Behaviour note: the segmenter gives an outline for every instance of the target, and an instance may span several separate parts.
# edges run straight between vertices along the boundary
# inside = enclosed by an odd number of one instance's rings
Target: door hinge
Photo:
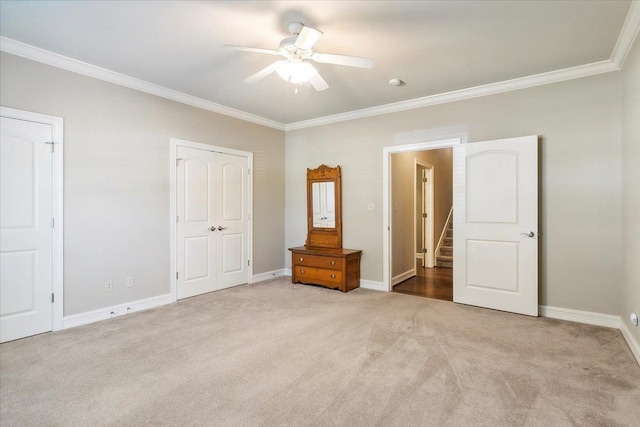
[[[247,263],[248,266],[250,266],[250,260],[248,260]]]
[[[423,213],[422,216],[423,218],[427,218],[428,216],[428,214],[427,213]]]
[[[180,222],[179,221],[179,217],[180,216],[176,215],[176,223]]]
[[[428,182],[428,178],[423,178],[422,181],[424,183]]]
[[[428,252],[427,248],[423,248],[422,252],[423,250],[423,253],[427,253]]]
[[[248,169],[248,175],[251,175],[251,169]]]
[[[53,142],[45,142],[45,144],[50,145],[51,145],[51,153],[53,153],[55,149],[55,143]]]
[[[50,221],[50,228],[54,228],[55,226],[55,218],[51,218]]]
[[[51,302],[54,303],[55,301],[55,295],[53,292],[51,295]]]
[[[183,159],[181,158],[176,158],[176,166],[178,166],[179,161]]]

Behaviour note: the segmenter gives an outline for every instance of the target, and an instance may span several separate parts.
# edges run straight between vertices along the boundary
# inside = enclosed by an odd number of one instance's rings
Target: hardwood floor
[[[401,293],[432,298],[450,301],[453,301],[453,269],[441,267],[429,268],[423,268],[421,265],[421,260],[417,259],[417,275],[398,284],[393,287],[393,291]]]

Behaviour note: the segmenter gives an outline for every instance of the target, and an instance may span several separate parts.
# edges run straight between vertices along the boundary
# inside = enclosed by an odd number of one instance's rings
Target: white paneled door
[[[467,304],[534,316],[538,315],[538,152],[537,135],[524,137],[466,144],[454,147],[454,302]]]
[[[2,117],[0,124],[0,317],[0,341],[4,342],[52,330],[52,264],[53,244],[52,219],[53,215],[52,170],[52,125]]]
[[[245,157],[186,147],[177,146],[176,188],[177,202],[177,298],[179,299],[238,285],[248,283],[248,226],[249,214],[248,191],[248,159]]]

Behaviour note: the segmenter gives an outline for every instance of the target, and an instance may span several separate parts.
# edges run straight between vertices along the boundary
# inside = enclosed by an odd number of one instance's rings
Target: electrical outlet
[[[113,288],[113,283],[111,280],[107,280],[106,282],[105,280],[105,284],[104,288],[105,292],[112,292]]]
[[[133,287],[134,285],[134,278],[132,277],[127,277],[126,280],[126,287],[129,288]]]
[[[638,315],[634,312],[632,312],[630,316],[630,320],[633,325],[637,327],[638,325]]]
[[[367,210],[371,211],[375,210],[375,204],[373,203],[368,203],[367,208]]]

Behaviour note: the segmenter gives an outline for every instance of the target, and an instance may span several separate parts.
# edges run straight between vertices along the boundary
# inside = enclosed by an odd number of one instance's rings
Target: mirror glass
[[[312,189],[313,223],[313,228],[336,228],[335,191],[335,184],[332,180],[331,182],[312,182]]]

